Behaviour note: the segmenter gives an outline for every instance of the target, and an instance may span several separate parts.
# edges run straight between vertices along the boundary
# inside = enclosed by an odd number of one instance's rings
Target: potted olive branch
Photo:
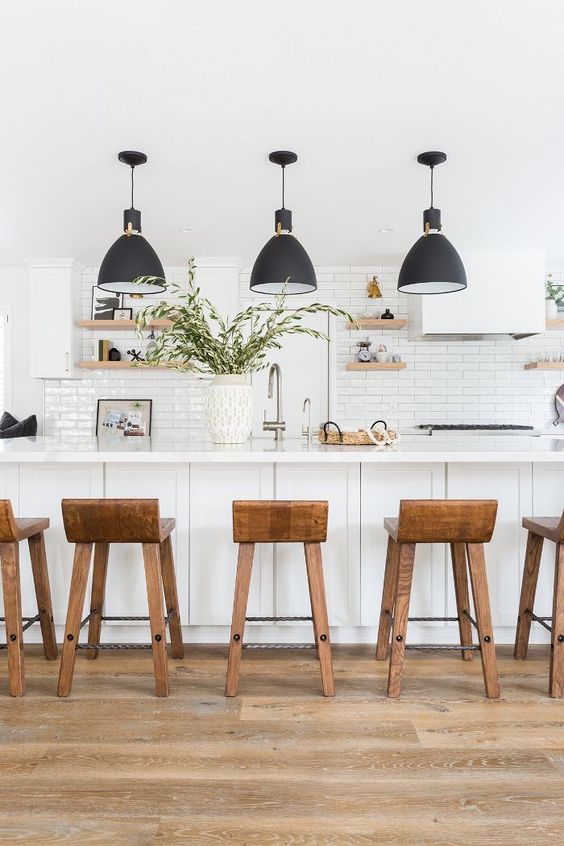
[[[305,334],[321,340],[329,340],[327,334],[302,324],[304,316],[324,312],[355,322],[347,312],[329,305],[315,303],[288,311],[287,294],[283,291],[270,302],[250,305],[230,319],[224,320],[214,305],[202,295],[196,283],[196,262],[192,257],[188,263],[188,284],[165,283],[167,290],[176,296],[178,302],[172,303],[163,302],[143,308],[135,317],[138,334],[153,320],[164,319],[171,321],[171,325],[161,330],[155,343],[146,355],[144,366],[156,366],[164,363],[176,370],[189,373],[210,374],[214,376],[208,395],[208,423],[213,441],[217,443],[242,443],[249,437],[252,423],[252,394],[249,376],[269,366],[269,354],[282,346],[281,341],[284,336],[294,334]],[[155,281],[155,277],[144,276],[134,281],[139,283]]]

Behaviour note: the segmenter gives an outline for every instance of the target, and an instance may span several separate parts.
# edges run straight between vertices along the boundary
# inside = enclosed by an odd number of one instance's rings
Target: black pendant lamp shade
[[[269,156],[269,160],[282,168],[282,207],[275,212],[275,235],[268,241],[260,252],[253,266],[250,283],[251,290],[267,294],[276,295],[284,290],[289,294],[302,294],[317,290],[317,282],[314,267],[306,251],[300,243],[292,234],[292,212],[284,207],[284,182],[285,166],[297,162],[297,155],[289,151],[274,151]]]
[[[141,296],[147,294],[159,294],[165,291],[163,267],[154,249],[141,234],[141,212],[133,207],[134,167],[147,162],[147,155],[136,151],[125,151],[118,154],[119,161],[131,167],[131,208],[124,210],[124,233],[115,241],[106,254],[101,264],[98,277],[98,287],[106,291],[133,296]],[[158,277],[153,281],[147,281],[141,284],[135,284],[134,280],[142,276]]]
[[[427,152],[419,155],[416,161],[429,167],[431,171],[431,206],[423,212],[424,235],[419,238],[407,254],[401,268],[398,281],[398,291],[410,294],[438,294],[460,291],[467,287],[466,273],[460,256],[448,239],[441,232],[441,211],[433,207],[433,175],[435,165],[446,162],[446,154],[441,152]]]

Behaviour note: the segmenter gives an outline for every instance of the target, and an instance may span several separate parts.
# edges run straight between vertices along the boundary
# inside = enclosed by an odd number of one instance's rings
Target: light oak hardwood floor
[[[387,665],[373,660],[372,647],[334,647],[336,699],[320,697],[319,669],[313,652],[261,651],[244,653],[238,698],[224,699],[226,648],[187,646],[185,659],[171,662],[171,695],[167,700],[155,697],[150,653],[108,651],[92,662],[79,653],[71,698],[55,698],[58,662],[46,662],[35,647],[26,649],[27,695],[21,700],[7,696],[5,652],[0,657],[0,844],[101,844],[112,846],[243,844],[250,846],[399,846],[564,844],[564,701],[548,698],[548,649],[532,646],[527,662],[513,660],[509,646],[498,649],[502,700],[485,700],[479,659],[464,663],[457,654],[409,653],[400,701],[385,698]]]

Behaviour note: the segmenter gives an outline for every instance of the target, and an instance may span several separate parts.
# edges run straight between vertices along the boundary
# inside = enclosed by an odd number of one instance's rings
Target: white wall
[[[11,372],[10,387],[11,399],[7,409],[19,419],[35,413],[38,419],[40,433],[43,421],[43,384],[41,380],[32,379],[29,375],[29,292],[28,269],[23,268],[0,268],[0,308],[9,310],[11,319],[10,346],[7,352]]]

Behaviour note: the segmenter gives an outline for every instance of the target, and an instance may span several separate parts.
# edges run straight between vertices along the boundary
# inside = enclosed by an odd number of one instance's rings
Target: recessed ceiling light
[[[378,229],[379,232],[383,234],[387,234],[391,233],[395,231],[393,228],[389,227],[382,227]]]
[[[184,227],[179,230],[182,233],[189,233],[194,231],[195,230],[191,227]]]

